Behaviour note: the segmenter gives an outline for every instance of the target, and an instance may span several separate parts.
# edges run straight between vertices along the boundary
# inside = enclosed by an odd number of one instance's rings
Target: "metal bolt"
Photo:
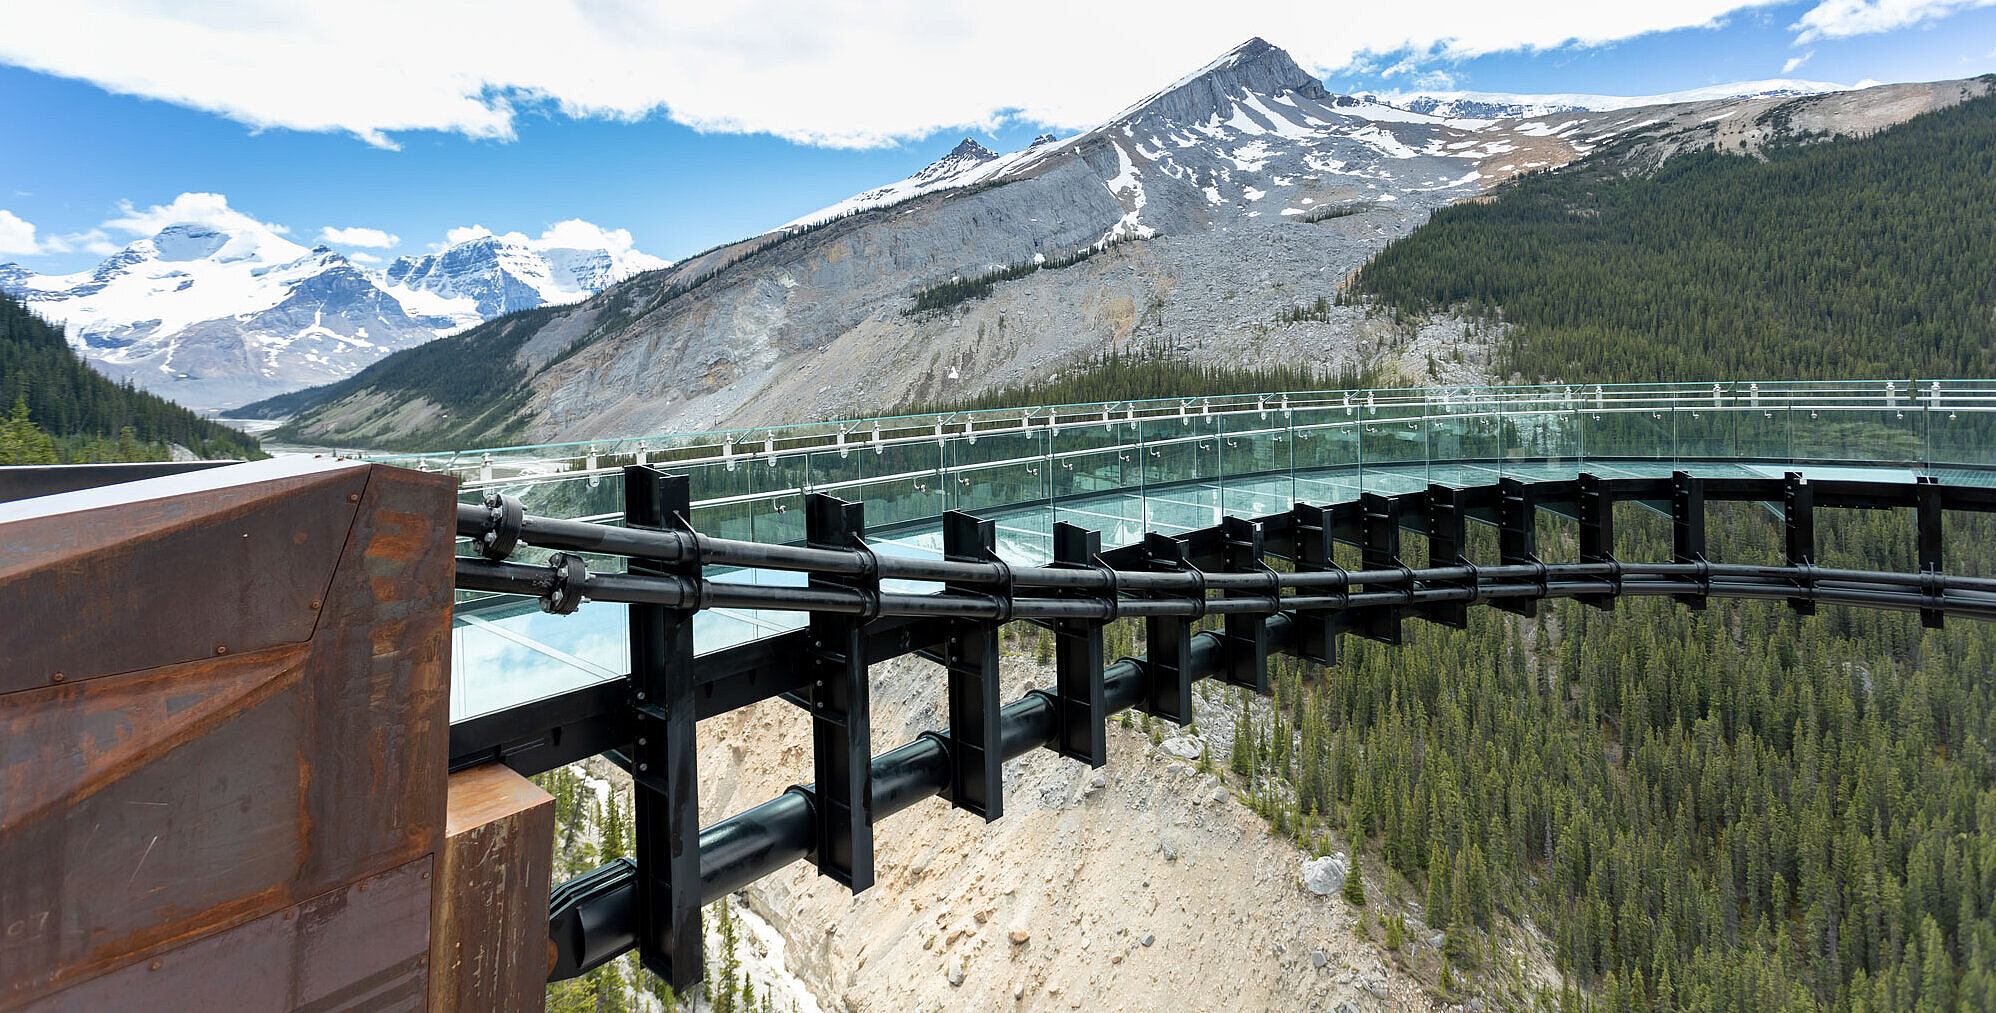
[[[155,971],[161,969],[163,965],[163,960],[155,959],[149,963],[149,970],[153,970]]]
[[[60,683],[66,680],[66,674],[62,672],[55,672],[51,677],[51,681],[54,683]]]
[[[358,892],[366,892],[369,888],[369,883],[363,882],[358,885]]]
[[[431,871],[425,870],[420,874],[420,878],[424,880],[430,879],[432,875]]]
[[[283,920],[292,920],[296,918],[296,913],[295,909],[288,909],[283,912]]]
[[[640,772],[648,771],[649,767],[648,763],[640,763],[636,766]]]
[[[318,599],[313,599],[309,604],[310,609],[314,610],[318,610],[322,608],[322,601]]]
[[[218,655],[225,655],[229,652],[229,648],[225,645],[217,645],[214,652]]]
[[[636,744],[639,746],[644,746],[648,745],[648,739],[641,737],[636,740]]]
[[[358,503],[360,499],[359,493],[350,493],[346,496],[346,500],[350,503]]]

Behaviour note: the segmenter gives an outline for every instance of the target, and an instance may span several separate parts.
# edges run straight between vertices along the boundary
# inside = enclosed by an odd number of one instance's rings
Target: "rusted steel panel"
[[[202,1013],[229,1011],[417,1011],[426,1008],[432,859],[425,858],[362,880],[71,987],[26,1002],[21,1013],[93,1013],[110,1010],[183,1011]]]
[[[537,1013],[544,1009],[549,947],[547,926],[554,824],[554,798],[504,765],[492,764],[452,774],[448,787],[448,819],[432,924],[434,941],[430,990],[430,1013]]]
[[[0,630],[0,694],[306,641],[319,617],[317,609],[347,538],[371,465],[330,461],[312,470],[291,462],[259,462],[0,506],[0,608],[9,620]],[[121,489],[131,498],[122,502],[110,496]]]
[[[304,517],[297,503],[333,496],[351,516],[345,528],[283,542],[308,555],[324,542],[339,549],[316,589],[320,621],[296,643],[273,637],[271,647],[0,694],[0,926],[0,1011],[51,994],[435,852],[443,833],[454,487],[449,478],[369,465],[327,468],[338,483],[297,475],[273,479],[285,496],[195,488],[165,529],[199,541],[217,529],[240,538],[265,514]],[[171,555],[187,541],[105,541],[94,553],[49,543],[45,569],[5,556],[0,615],[9,615],[49,569],[105,574],[97,554],[133,559],[140,575],[159,572],[146,547]],[[134,635],[116,616],[95,610],[67,620],[93,634],[65,637],[63,651],[48,654],[66,670],[88,671],[96,646]],[[152,612],[192,624],[241,600],[234,592],[151,601]],[[55,522],[49,515],[0,522],[0,543],[16,554],[35,543],[9,528]],[[256,585],[255,571],[208,571],[210,583]],[[12,654],[0,655],[0,668],[12,677],[19,667]]]

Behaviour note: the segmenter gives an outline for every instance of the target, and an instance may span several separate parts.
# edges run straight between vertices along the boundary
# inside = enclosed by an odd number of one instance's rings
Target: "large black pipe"
[[[1718,563],[1559,563],[1489,567],[1303,574],[1314,587],[1385,586],[1385,590],[1343,591],[1330,595],[1254,595],[1212,599],[1200,594],[1154,594],[1139,598],[1004,598],[996,595],[869,592],[851,588],[765,586],[624,573],[594,573],[558,565],[545,566],[460,558],[458,588],[544,597],[581,572],[580,594],[585,599],[696,609],[713,607],[881,616],[911,616],[981,619],[1134,618],[1402,606],[1521,597],[1557,598],[1605,594],[1701,593],[1707,583],[1734,598],[1806,598],[1827,604],[1930,609],[1980,618],[1996,607],[1996,580],[1972,577]],[[1474,577],[1473,586],[1450,583]]]

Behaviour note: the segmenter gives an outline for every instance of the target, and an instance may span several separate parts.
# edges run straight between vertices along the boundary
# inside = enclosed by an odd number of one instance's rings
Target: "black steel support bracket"
[[[1103,686],[1104,655],[1103,621],[1077,619],[1054,622],[1058,737],[1053,744],[1060,755],[1084,761],[1092,768],[1106,765],[1106,723],[1108,715]],[[1053,527],[1053,564],[1060,567],[1095,568],[1114,574],[1101,564],[1100,531],[1084,529],[1062,521]],[[1113,585],[1106,596],[1113,604],[1118,598]]]
[[[693,625],[695,612],[654,605],[631,604],[628,613],[634,743],[629,751],[633,778],[638,922],[637,946],[642,965],[677,989],[700,981],[704,968],[699,896],[699,825]],[[627,527],[691,533],[690,482],[685,475],[670,476],[643,464],[625,468],[625,518]],[[632,557],[627,565],[633,575],[672,576],[699,582],[701,564]]]
[[[1002,622],[965,622],[952,632],[945,645],[949,726],[946,736],[951,758],[951,781],[945,796],[954,806],[991,821],[1002,816],[1002,757],[999,742],[1000,676],[999,645]],[[944,558],[957,561],[998,562],[995,523],[958,511],[948,511],[942,518]],[[981,594],[983,587],[946,583],[945,592]],[[993,600],[1010,601],[1011,587],[1002,585]]]
[[[826,612],[812,612],[810,623],[814,677],[808,696],[812,719],[815,783],[812,800],[816,813],[816,861],[820,872],[856,893],[871,887],[874,879],[870,716],[866,616],[856,617]],[[814,548],[864,549],[864,506],[814,492],[806,498],[807,545]],[[808,586],[850,587],[878,597],[877,570],[853,576],[811,574]]]

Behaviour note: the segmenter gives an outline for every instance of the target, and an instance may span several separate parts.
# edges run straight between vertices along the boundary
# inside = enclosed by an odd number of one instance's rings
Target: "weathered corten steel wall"
[[[0,1011],[56,1009],[422,1009],[427,994],[436,867],[445,829],[454,484],[449,478],[364,463],[288,458],[0,505]]]

